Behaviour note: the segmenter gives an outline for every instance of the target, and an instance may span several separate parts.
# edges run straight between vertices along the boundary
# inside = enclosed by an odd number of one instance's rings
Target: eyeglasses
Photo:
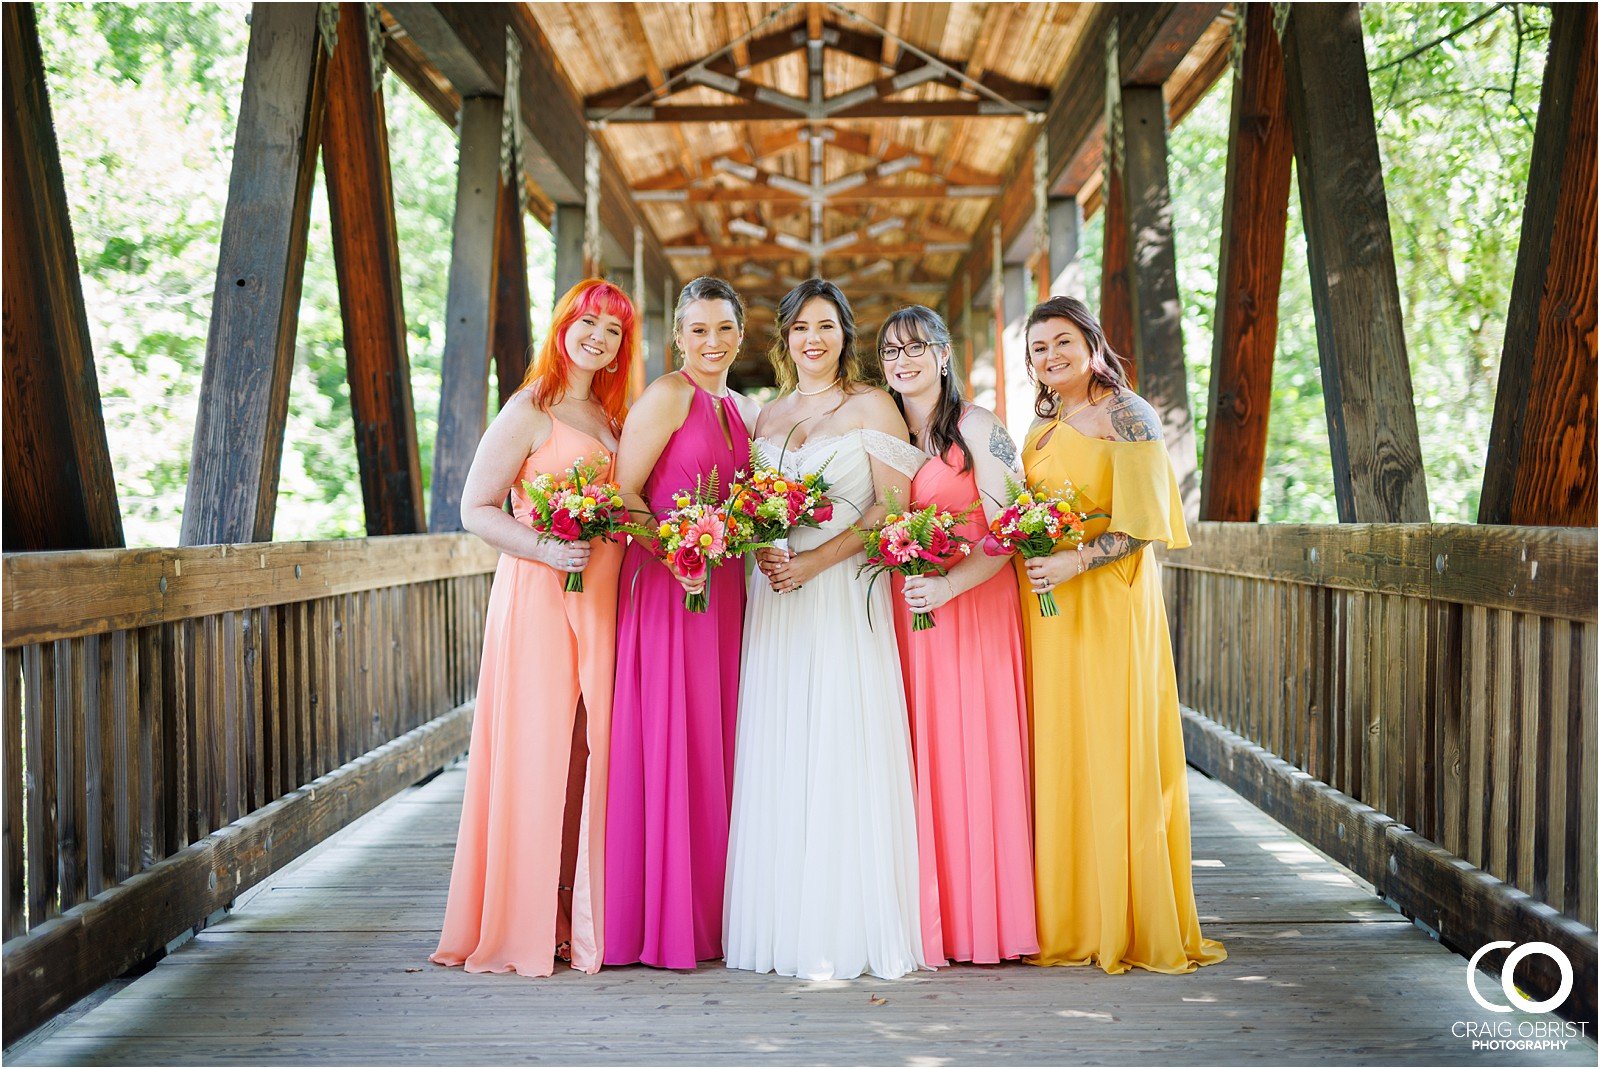
[[[922,357],[929,349],[929,344],[921,341],[911,341],[902,346],[887,346],[882,348],[879,353],[881,360],[886,363],[892,362],[898,359],[902,354],[913,359]]]

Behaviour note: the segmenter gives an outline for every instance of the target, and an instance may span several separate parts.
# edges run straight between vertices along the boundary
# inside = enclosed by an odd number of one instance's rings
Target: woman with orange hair
[[[550,976],[558,955],[590,974],[602,963],[603,871],[608,738],[613,686],[617,578],[623,549],[609,542],[559,542],[532,531],[522,480],[560,472],[582,459],[598,460],[608,480],[623,418],[630,365],[638,354],[635,312],[620,288],[591,278],[573,287],[555,307],[551,329],[519,391],[507,401],[479,444],[462,492],[462,525],[502,552],[490,596],[463,808],[441,941],[431,961],[475,971]],[[584,590],[566,594],[563,581],[573,572],[584,573]],[[509,492],[513,512],[502,509]]]

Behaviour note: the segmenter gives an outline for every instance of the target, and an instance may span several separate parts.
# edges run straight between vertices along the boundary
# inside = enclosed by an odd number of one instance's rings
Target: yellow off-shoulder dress
[[[1221,943],[1202,937],[1192,887],[1189,807],[1174,662],[1153,545],[1063,583],[1054,590],[1060,615],[1043,618],[1019,562],[1023,596],[1034,757],[1036,891],[1040,952],[1033,962],[1042,965],[1096,965],[1113,975],[1135,967],[1163,973],[1186,973],[1227,957]],[[1087,437],[1065,422],[1051,422],[1029,434],[1023,462],[1030,484],[1056,489],[1069,480],[1080,492],[1082,511],[1090,515],[1086,541],[1111,531],[1178,549],[1189,545],[1176,478],[1163,443],[1110,441]]]

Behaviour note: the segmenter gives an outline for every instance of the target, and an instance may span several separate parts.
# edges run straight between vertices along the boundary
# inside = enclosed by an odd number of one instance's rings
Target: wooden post
[[[180,541],[185,545],[267,541],[271,538],[305,255],[311,189],[322,118],[326,58],[317,30],[316,3],[258,3],[252,7],[251,33],[219,255],[218,269]]]
[[[495,217],[501,182],[499,168],[502,100],[498,97],[472,97],[462,103],[456,207],[453,218],[452,257],[447,291],[446,328],[429,528],[436,532],[460,530],[461,489],[485,426],[487,408]]]
[[[1003,250],[1000,224],[996,222],[993,227],[992,236],[993,245],[991,294],[994,336],[994,413],[1003,426],[1006,422],[1005,343],[1006,327],[1006,303],[1005,292],[1010,281],[1006,276],[1003,260]]]
[[[521,199],[520,172],[515,172],[512,181],[499,181],[495,209],[490,320],[492,324],[490,347],[496,372],[498,407],[503,407],[520,386],[528,370],[532,339],[525,230],[526,222]]]
[[[555,244],[555,257],[553,299],[558,301],[567,291],[587,276],[585,270],[585,214],[582,205],[557,204],[555,208],[551,229]]]
[[[670,373],[674,366],[674,337],[676,296],[672,281],[663,279],[660,310],[662,318],[661,325],[662,342],[660,348],[658,370],[654,378]]]
[[[339,4],[338,42],[327,64],[327,109],[323,134],[323,153],[355,436],[368,535],[418,534],[425,529],[423,495],[406,342],[406,330],[384,105],[367,4],[348,2]]]
[[[1048,271],[1040,273],[1042,282],[1040,300],[1057,295],[1075,296],[1082,300],[1085,296],[1083,266],[1080,258],[1082,215],[1076,196],[1050,197],[1048,212],[1048,223],[1050,236]]]
[[[1138,389],[1138,373],[1134,332],[1125,200],[1120,170],[1108,157],[1103,186],[1103,229],[1100,304],[1100,320],[1109,348],[1122,356],[1130,385]]]
[[[960,323],[963,351],[963,362],[962,373],[966,396],[971,397],[973,388],[972,376],[976,355],[976,339],[973,333],[973,315],[972,288],[970,278],[963,276],[961,287]]]
[[[1596,167],[1596,15],[1592,4],[1555,6],[1537,126],[1479,514],[1479,523],[1593,526],[1596,518]]]
[[[1030,289],[1027,268],[1020,264],[1006,264],[1003,273],[1003,298],[1000,343],[996,355],[997,367],[1004,366],[1004,375],[997,376],[996,416],[1005,424],[1009,415],[1018,415],[1021,422],[1020,430],[1024,430],[1031,419],[1031,405],[1019,391],[1028,384],[1024,364],[1026,357],[1026,340],[1024,326],[1029,308]],[[1021,400],[1021,407],[1014,403]],[[1011,393],[1020,393],[1016,398]]]
[[[1168,450],[1177,474],[1186,516],[1192,521],[1197,516],[1199,497],[1195,433],[1189,407],[1168,178],[1165,106],[1161,86],[1126,86],[1121,90],[1124,131],[1124,180],[1136,364],[1141,392],[1161,418]]]
[[[1218,290],[1200,513],[1202,520],[1256,522],[1265,460],[1293,148],[1288,119],[1281,48],[1273,28],[1271,4],[1251,3],[1244,7],[1243,46],[1235,76],[1224,204]]]
[[[1430,518],[1370,91],[1358,3],[1318,3],[1292,6],[1283,40],[1288,103],[1304,217],[1339,521],[1344,522],[1421,522]]]
[[[4,550],[15,551],[121,547],[124,539],[105,430],[75,249],[32,4],[7,4],[3,11],[4,55],[3,299],[4,305]]]

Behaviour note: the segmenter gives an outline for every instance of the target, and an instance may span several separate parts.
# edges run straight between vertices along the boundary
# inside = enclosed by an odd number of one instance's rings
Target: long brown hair
[[[1125,358],[1112,349],[1097,318],[1083,301],[1071,296],[1054,296],[1033,307],[1026,321],[1025,334],[1038,324],[1057,318],[1069,320],[1081,332],[1090,351],[1090,371],[1092,383],[1114,392],[1129,388]],[[1060,411],[1060,398],[1038,380],[1033,367],[1032,352],[1027,351],[1027,373],[1036,386],[1035,412],[1040,418],[1051,419]]]
[[[602,279],[590,278],[576,284],[558,301],[553,312],[551,328],[531,363],[521,387],[532,389],[532,401],[537,408],[546,409],[562,400],[566,393],[570,360],[566,353],[565,343],[567,331],[585,314],[609,314],[620,320],[623,336],[614,365],[596,372],[593,381],[592,394],[616,426],[620,426],[627,414],[626,393],[629,381],[629,370],[639,351],[638,324],[633,304],[620,288]]]
[[[946,359],[938,397],[926,429],[928,451],[942,458],[953,445],[959,449],[963,458],[961,472],[971,472],[974,462],[972,454],[958,427],[964,408],[964,399],[956,376],[950,373],[948,362],[951,357],[951,334],[941,317],[933,310],[923,305],[912,305],[895,311],[886,318],[878,333],[877,343],[880,353],[892,330],[902,343],[919,341],[937,349],[943,347]],[[907,414],[902,396],[891,387],[889,391],[903,419]]]
[[[768,354],[781,391],[787,392],[797,387],[797,372],[788,347],[788,336],[800,311],[810,299],[820,297],[832,303],[836,309],[844,339],[839,362],[839,376],[841,384],[848,393],[852,385],[866,383],[857,347],[857,329],[853,311],[841,290],[832,282],[813,276],[790,290],[779,302],[776,341]]]

